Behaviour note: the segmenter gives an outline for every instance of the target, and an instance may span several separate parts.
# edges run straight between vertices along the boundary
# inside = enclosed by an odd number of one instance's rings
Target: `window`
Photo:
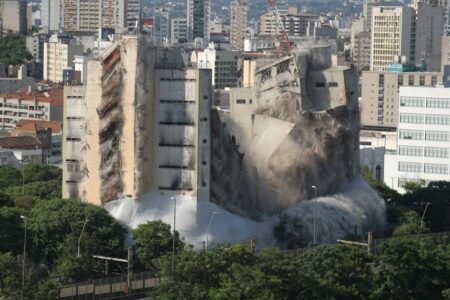
[[[423,140],[424,136],[424,135],[423,131],[419,130],[412,130],[404,129],[400,129],[399,131],[399,135],[400,139],[417,140]]]
[[[431,157],[444,158],[448,158],[448,148],[429,147],[425,147],[424,151],[425,155],[425,157]]]
[[[338,87],[338,82],[329,82],[328,86],[331,87]]]
[[[320,88],[325,87],[325,82],[316,82],[316,87]]]
[[[448,165],[444,164],[437,164],[425,163],[424,166],[424,173],[435,174],[448,174]]]
[[[379,165],[378,164],[375,170],[375,179],[379,182],[381,182],[381,166]]]
[[[422,163],[410,162],[399,162],[398,167],[398,171],[405,172],[422,172]]]
[[[423,148],[419,146],[399,146],[399,155],[412,156],[422,156],[423,154]]]
[[[398,86],[403,86],[403,75],[398,75]]]
[[[432,141],[448,141],[449,139],[449,133],[444,131],[426,131],[425,134],[425,140]]]
[[[414,85],[414,75],[409,75],[408,78],[408,85],[410,86]]]
[[[244,99],[237,99],[236,102],[238,104],[246,104],[246,100]]]
[[[423,123],[424,116],[423,115],[423,114],[405,113],[401,113],[400,116],[400,123],[410,123],[419,124]]]
[[[450,99],[448,98],[428,98],[427,101],[427,107],[432,108],[450,108]]]
[[[445,125],[449,125],[450,123],[450,116],[446,115],[442,115],[432,114],[430,115],[426,115],[426,124]]]
[[[400,97],[400,106],[411,107],[424,107],[425,102],[423,98],[417,97]]]

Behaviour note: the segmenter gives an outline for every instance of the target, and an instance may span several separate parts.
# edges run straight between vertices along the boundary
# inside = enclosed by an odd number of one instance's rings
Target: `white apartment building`
[[[396,154],[385,154],[385,183],[392,188],[404,193],[402,186],[406,182],[422,180],[426,182],[443,180],[450,181],[449,171],[450,127],[450,90],[446,88],[428,87],[401,87],[399,95],[399,122],[397,132],[398,137]]]
[[[19,121],[23,119],[57,121],[62,121],[63,111],[62,93],[62,88],[56,88],[45,92],[19,92],[0,94],[0,129],[8,131],[14,129]]]
[[[242,51],[244,48],[244,41],[246,33],[247,23],[247,0],[236,0],[230,4],[230,42],[232,49],[234,49]]]
[[[296,7],[289,7],[288,10],[280,10],[280,15],[281,21],[286,32],[291,36],[297,36],[306,37],[308,34],[308,29],[311,21],[318,21],[319,19],[318,15],[310,13],[304,12],[299,11]],[[265,35],[273,35],[277,29],[278,25],[276,21],[272,19],[271,15],[268,13],[260,17],[260,34]]]
[[[57,35],[53,35],[48,42],[44,44],[44,71],[43,76],[44,80],[49,80],[55,82],[63,82],[63,70],[74,66],[73,62],[76,55],[83,55],[84,50],[82,45],[72,44],[68,42],[60,40]]]
[[[369,68],[373,71],[383,71],[389,63],[393,62],[395,56],[404,56],[407,61],[414,61],[415,38],[411,34],[415,32],[415,14],[412,8],[404,6],[378,6],[372,8],[371,63]]]

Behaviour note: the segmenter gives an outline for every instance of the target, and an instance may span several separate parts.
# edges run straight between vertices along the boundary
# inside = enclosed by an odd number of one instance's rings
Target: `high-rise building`
[[[397,150],[395,154],[385,154],[385,183],[390,187],[400,192],[405,192],[403,185],[408,182],[416,182],[427,184],[431,181],[450,181],[449,171],[450,111],[450,98],[448,88],[424,87],[401,87],[399,94],[399,122],[397,132]]]
[[[204,43],[208,43],[210,36],[210,0],[187,0],[187,24],[188,40],[193,41],[197,38],[203,39]]]
[[[2,26],[4,31],[11,31],[16,33],[25,34],[27,31],[27,4],[26,0],[3,0],[2,15],[1,17],[2,21]]]
[[[170,40],[171,44],[182,44],[187,42],[187,22],[186,18],[173,18],[171,21],[171,29]]]
[[[351,50],[352,63],[354,64],[355,68],[359,71],[366,70],[370,70],[371,40],[371,34],[368,32],[360,32],[355,34],[352,41],[353,46]]]
[[[45,33],[49,33],[51,32],[58,31],[62,25],[61,20],[62,15],[61,14],[63,1],[59,0],[42,0],[41,9],[41,20],[42,28]]]
[[[230,4],[230,43],[232,48],[238,50],[242,51],[244,48],[244,41],[246,33],[247,23],[247,0],[236,0]]]
[[[280,10],[280,17],[284,27],[285,31],[291,36],[303,36],[303,37],[308,35],[308,29],[311,21],[316,21],[319,19],[318,15],[310,13],[304,12],[299,11],[296,7],[289,7],[288,10]],[[268,13],[260,17],[260,34],[265,35],[273,35],[278,27],[275,20],[271,17],[272,16]]]
[[[74,87],[68,87],[66,95],[65,136],[63,147],[63,197],[68,198],[78,198],[97,205],[125,196],[138,197],[146,193],[171,194],[183,194],[194,197],[200,201],[209,201],[210,196],[211,140],[210,132],[212,91],[210,70],[200,70],[186,65],[179,50],[152,47],[135,37],[127,37],[104,53],[99,59],[89,61],[87,84],[85,94]]]
[[[61,25],[64,30],[71,32],[86,32],[97,33],[102,29],[113,29],[128,26],[128,23],[137,23],[134,21],[139,20],[140,8],[139,1],[112,0],[62,0],[61,19]]]
[[[388,64],[394,62],[396,56],[405,57],[406,61],[415,61],[415,48],[416,38],[415,34],[416,30],[415,14],[413,8],[402,6],[377,6],[372,8],[371,55],[371,65],[370,69],[374,71],[381,71],[385,69]]]
[[[367,31],[371,31],[372,27],[372,13],[373,7],[379,6],[383,4],[385,2],[382,0],[366,0],[364,1],[363,10],[363,17],[365,22],[364,26],[366,27]]]
[[[362,90],[361,113],[361,122],[364,128],[368,128],[389,127],[396,128],[398,123],[398,102],[397,100],[399,88],[403,86],[423,86],[430,87],[438,85],[442,85],[443,79],[442,73],[434,72],[418,72],[413,65],[392,64],[386,71],[368,71],[362,73]]]
[[[153,16],[153,27],[152,32],[153,40],[157,46],[158,45],[164,43],[168,43],[170,38],[171,12],[171,7],[163,7],[155,9]]]
[[[63,82],[63,70],[69,68],[73,68],[74,64],[73,63],[75,55],[83,55],[84,50],[83,45],[79,45],[75,44],[71,41],[60,39],[57,35],[53,35],[44,45],[44,61],[43,76],[44,80],[49,80],[55,82]]]

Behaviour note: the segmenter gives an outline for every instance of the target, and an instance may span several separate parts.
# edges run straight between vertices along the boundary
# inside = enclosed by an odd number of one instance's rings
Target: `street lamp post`
[[[421,228],[423,228],[424,220],[424,219],[428,206],[429,205],[432,203],[428,202],[427,202],[425,207],[420,223],[421,221]]]
[[[313,245],[316,245],[317,241],[316,228],[316,224],[317,206],[317,188],[314,184],[312,187],[314,190],[314,205],[313,212],[314,210],[313,217]]]
[[[172,264],[172,276],[174,275],[175,265],[175,246],[176,242],[175,238],[176,228],[176,197],[171,197],[171,201],[172,199],[174,201],[173,212],[173,239]]]
[[[25,282],[25,278],[26,260],[26,251],[27,233],[27,217],[26,217],[22,215],[19,217],[24,220],[24,244],[23,253],[22,272],[22,289],[21,291],[22,299],[24,299]]]
[[[217,212],[213,212],[211,216],[209,224],[207,228],[206,237],[206,250],[208,249],[209,233],[210,227],[212,223],[214,217]]]
[[[88,221],[88,217],[86,217],[86,218],[83,225],[82,230],[79,237],[78,241],[77,252],[77,257],[79,258],[81,256],[80,252],[80,248],[81,240],[83,233],[85,229],[85,227]]]

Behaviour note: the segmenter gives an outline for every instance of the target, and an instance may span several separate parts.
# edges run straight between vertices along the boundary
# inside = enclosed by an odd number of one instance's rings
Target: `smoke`
[[[188,244],[192,244],[196,248],[201,248],[208,238],[209,243],[237,243],[255,239],[258,247],[266,247],[275,246],[275,241],[272,234],[273,228],[279,221],[278,215],[265,217],[259,222],[232,213],[211,202],[200,202],[188,196],[153,193],[143,195],[140,199],[126,198],[107,203],[105,207],[114,217],[132,229],[149,221],[160,220],[173,226],[174,212],[174,198],[176,198],[176,228]],[[312,241],[314,203],[317,207],[317,217],[316,221],[318,242],[322,244],[335,243],[337,239],[343,238],[346,234],[353,233],[356,225],[359,234],[369,231],[381,231],[386,223],[384,202],[369,185],[360,179],[356,179],[341,186],[340,191],[333,195],[320,197],[313,201],[307,200],[285,210],[286,214],[299,217],[302,223],[302,235]],[[211,221],[211,225],[208,233],[208,226]]]

